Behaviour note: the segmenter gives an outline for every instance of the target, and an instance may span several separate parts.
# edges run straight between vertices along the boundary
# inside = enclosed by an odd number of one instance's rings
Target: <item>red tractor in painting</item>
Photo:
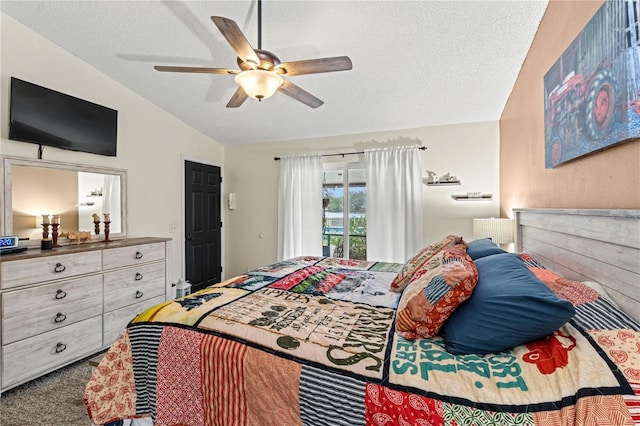
[[[567,143],[577,142],[578,132],[581,126],[588,137],[594,140],[600,140],[607,136],[613,127],[616,101],[616,84],[609,68],[599,67],[590,77],[572,72],[565,77],[563,84],[556,88],[550,93],[549,98],[551,116],[550,123],[553,128],[560,130],[560,134]]]
[[[601,65],[594,72],[587,75],[579,74],[574,71],[567,74],[562,83],[553,89],[548,96],[549,108],[549,123],[552,129],[552,147],[558,153],[552,153],[552,157],[558,158],[563,147],[571,149],[577,145],[580,134],[585,134],[590,140],[602,140],[613,130],[616,105],[617,90],[615,80],[609,67]]]

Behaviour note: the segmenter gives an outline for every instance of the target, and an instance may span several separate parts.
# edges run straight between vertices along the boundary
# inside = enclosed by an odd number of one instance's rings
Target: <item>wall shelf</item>
[[[492,194],[482,194],[479,196],[470,196],[466,194],[459,194],[457,195],[451,195],[452,198],[457,201],[488,201],[492,200]]]
[[[446,186],[461,185],[461,183],[460,181],[440,182],[428,182],[424,180],[423,179],[423,183],[428,186]]]

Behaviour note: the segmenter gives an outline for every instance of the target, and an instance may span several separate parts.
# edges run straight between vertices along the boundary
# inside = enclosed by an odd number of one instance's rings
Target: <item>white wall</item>
[[[124,169],[128,171],[128,235],[132,237],[143,236],[168,237],[174,239],[170,261],[172,283],[182,276],[183,241],[182,226],[183,185],[182,172],[182,158],[224,166],[224,146],[200,133],[166,112],[24,26],[5,14],[1,14],[0,99],[0,154],[37,159],[37,145],[8,140],[9,99],[10,77],[13,76],[118,110],[119,114],[117,158],[45,148],[43,159]],[[177,232],[169,232],[170,226],[176,226]]]
[[[499,144],[498,121],[458,125],[433,127],[315,139],[259,144],[251,144],[226,147],[225,191],[236,193],[236,208],[225,212],[226,259],[225,276],[230,277],[276,261],[277,247],[277,191],[279,171],[279,162],[273,160],[275,156],[309,153],[330,153],[359,151],[371,147],[419,143],[429,148],[422,152],[422,166],[425,178],[427,170],[432,170],[439,176],[449,172],[462,180],[461,186],[423,187],[425,213],[423,238],[425,243],[436,241],[450,233],[461,235],[468,239],[472,238],[472,218],[498,216],[499,208]],[[493,201],[454,201],[450,195],[474,191],[493,193]],[[362,156],[347,156],[344,160],[340,157],[327,157],[326,161],[356,161]]]

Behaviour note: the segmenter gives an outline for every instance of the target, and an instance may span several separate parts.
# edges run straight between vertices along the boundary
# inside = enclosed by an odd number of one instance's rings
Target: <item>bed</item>
[[[640,425],[640,210],[589,210],[516,209],[516,254],[502,253],[500,249],[473,260],[472,245],[452,235],[430,245],[416,264],[394,264],[308,256],[279,262],[212,286],[180,300],[166,302],[139,314],[107,352],[85,388],[85,405],[94,424],[108,424],[123,420],[160,425],[495,425]],[[501,262],[518,266],[514,270],[536,285],[541,297],[530,303],[527,295],[486,293],[490,289],[520,291],[520,285],[490,287],[505,274],[496,266]],[[528,318],[526,312],[537,302],[545,304],[536,316],[559,321],[570,310],[572,315],[541,337],[492,352],[488,350],[534,330],[536,318]],[[519,318],[497,324],[498,336],[489,337],[495,322],[511,308]],[[427,304],[431,310],[419,319],[413,313]],[[481,349],[464,347],[476,337]],[[532,327],[514,326],[522,319]],[[513,325],[510,333],[499,334]]]

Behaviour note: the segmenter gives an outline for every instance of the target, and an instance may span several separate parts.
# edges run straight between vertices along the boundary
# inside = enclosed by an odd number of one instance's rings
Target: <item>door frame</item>
[[[181,223],[179,235],[180,250],[181,256],[181,279],[186,279],[186,265],[185,240],[185,209],[186,197],[185,186],[186,182],[185,175],[185,162],[188,161],[210,166],[219,167],[222,180],[220,184],[220,200],[221,212],[220,212],[222,224],[220,245],[221,253],[221,264],[222,268],[221,279],[223,282],[226,278],[225,251],[225,238],[226,230],[225,226],[227,210],[224,202],[225,196],[225,191],[224,166],[218,162],[204,161],[202,159],[181,155],[180,159],[181,177],[181,208],[180,213]]]

